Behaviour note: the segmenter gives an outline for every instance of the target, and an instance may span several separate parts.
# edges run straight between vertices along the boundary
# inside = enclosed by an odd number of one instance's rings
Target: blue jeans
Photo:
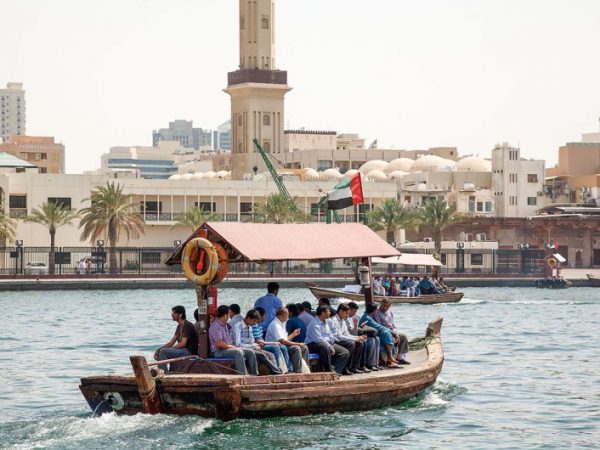
[[[285,346],[277,345],[266,345],[263,349],[273,354],[275,358],[277,364],[279,368],[284,369],[281,367],[279,367],[279,362],[282,355],[284,360],[289,371],[291,371],[291,363],[289,359],[289,355]]]
[[[174,348],[163,348],[159,350],[158,361],[159,361],[175,358],[192,355],[187,348],[176,349]],[[167,371],[167,364],[159,364],[158,367],[163,370]]]

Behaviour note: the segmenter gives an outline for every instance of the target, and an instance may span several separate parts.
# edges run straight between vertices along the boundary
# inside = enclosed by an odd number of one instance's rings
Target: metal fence
[[[181,266],[167,266],[163,263],[174,249],[167,247],[119,247],[113,250],[103,247],[56,247],[54,255],[54,275],[66,276],[112,274],[127,276],[146,275],[174,275],[181,274]],[[528,249],[524,250],[488,250],[458,249],[450,252],[442,251],[441,258],[443,265],[439,273],[447,274],[484,275],[543,275],[545,250]],[[311,275],[330,276],[352,275],[355,261],[350,259],[338,259],[329,261],[294,261],[258,263],[238,263],[230,265],[229,274],[235,276],[294,276]],[[0,275],[9,276],[42,276],[51,274],[51,263],[52,255],[49,247],[0,247]],[[417,274],[428,269],[424,267],[380,264],[376,264],[373,268],[374,273]]]

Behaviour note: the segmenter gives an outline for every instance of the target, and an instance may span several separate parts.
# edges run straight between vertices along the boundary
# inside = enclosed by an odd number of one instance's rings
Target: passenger
[[[382,281],[380,277],[381,276],[376,276],[373,281],[373,291],[375,295],[380,295],[385,296],[385,290],[383,287]]]
[[[391,330],[376,322],[373,316],[377,312],[377,307],[375,303],[371,303],[366,306],[365,312],[359,321],[359,325],[363,330],[372,329],[378,333],[378,337],[380,341],[380,348],[378,353],[382,353],[386,355],[387,359],[387,367],[392,368],[399,368],[400,366],[395,363],[394,350],[394,346],[395,342]],[[380,369],[378,364],[376,369]],[[378,363],[379,365],[379,354],[378,356]]]
[[[350,307],[342,302],[338,307],[336,316],[330,319],[333,323],[336,340],[335,342],[348,350],[350,356],[345,371],[352,373],[365,373],[365,369],[363,361],[363,354],[366,338],[363,336],[355,336],[350,333],[347,326],[348,314]]]
[[[329,298],[320,298],[318,302],[318,305],[321,306],[327,306],[330,310],[330,317],[331,317],[335,316],[336,312],[331,306],[331,304]]]
[[[236,324],[236,323],[241,322],[244,318],[241,314],[241,309],[239,305],[235,304],[231,304],[230,306],[229,304],[229,318],[228,322],[231,327],[233,328]]]
[[[389,278],[388,275],[385,275],[382,281],[382,285],[384,290],[385,290],[385,295],[387,296],[391,295],[390,292],[391,283]]]
[[[289,317],[286,323],[286,332],[290,335],[296,330],[300,330],[300,333],[291,340],[294,342],[299,342],[303,343],[306,338],[306,331],[307,327],[304,323],[299,317],[300,312],[296,304],[288,304],[286,306],[289,313]]]
[[[303,301],[305,302],[302,302],[303,309],[300,314],[299,317],[305,324],[307,327],[314,317],[314,315],[312,311],[312,306],[310,302],[306,301]]]
[[[269,326],[275,317],[276,311],[279,308],[283,307],[283,302],[277,296],[280,288],[279,284],[275,282],[269,282],[267,288],[268,293],[265,296],[261,297],[255,301],[254,308],[260,307],[264,309],[263,320],[260,324],[263,330],[263,337],[266,333]]]
[[[210,349],[216,358],[229,358],[234,359],[235,365],[235,370],[242,375],[249,375],[246,366],[247,362],[251,375],[258,375],[258,371],[256,357],[253,351],[249,349],[242,349],[234,345],[234,340],[231,327],[227,322],[229,315],[229,306],[223,305],[218,307],[215,319],[209,329],[209,335]]]
[[[261,316],[255,309],[251,309],[241,321],[237,321],[232,327],[233,337],[233,344],[246,352],[246,350],[253,351],[258,364],[264,364],[272,374],[281,374],[282,372],[276,363],[274,355],[272,353],[262,350],[260,346],[255,341],[253,330],[253,326],[257,324],[261,320]]]
[[[260,318],[258,324],[254,325],[252,329],[256,343],[264,350],[272,354],[280,370],[284,373],[290,372],[292,371],[292,367],[286,347],[278,343],[279,342],[268,343],[264,341],[264,336],[262,328],[260,324],[263,320],[265,310],[261,307],[255,308]]]
[[[362,330],[359,326],[359,317],[357,313],[359,308],[357,304],[353,302],[349,302],[348,305],[349,308],[347,322],[349,333],[357,337],[361,333],[366,339],[366,340],[361,363],[361,368],[364,367],[366,372],[371,371],[376,371],[380,370],[379,365],[380,341],[376,330],[369,332]]]
[[[316,310],[316,316],[309,325],[307,331],[307,338],[306,342],[310,352],[319,354],[319,358],[322,369],[326,372],[332,372],[332,362],[333,362],[335,371],[338,375],[342,375],[349,359],[350,355],[347,349],[335,343],[335,335],[329,320],[330,316],[330,308],[326,306],[319,306]]]
[[[286,330],[286,325],[289,315],[287,308],[282,307],[277,310],[275,319],[271,323],[264,339],[268,342],[277,342],[286,347],[292,367],[292,371],[296,373],[302,373],[302,360],[308,365],[308,350],[305,344],[301,342],[295,342],[292,340],[300,334],[300,330],[297,329],[289,335]]]
[[[170,341],[155,351],[154,356],[155,360],[159,361],[192,355],[197,355],[199,342],[197,333],[193,324],[186,320],[186,312],[183,306],[178,305],[172,308],[171,316],[173,321],[176,321],[178,325],[173,336]],[[167,370],[167,364],[159,364],[159,369]]]
[[[426,295],[430,295],[434,293],[433,285],[429,278],[425,275],[421,281],[419,283],[419,288],[422,294]]]
[[[442,278],[441,276],[438,281],[438,284],[443,293],[445,293],[449,291],[449,289],[447,285],[445,285],[443,276]]]
[[[390,307],[392,305],[388,299],[383,299],[379,307],[373,317],[377,322],[390,330],[396,343],[397,352],[397,356],[395,359],[397,363],[405,365],[410,364],[406,359],[406,355],[408,352],[408,340],[405,335],[396,330],[393,314]]]
[[[399,285],[396,284],[396,280],[392,279],[390,279],[390,284],[389,295],[392,296],[398,296],[398,289]]]
[[[420,296],[422,293],[419,286],[420,282],[420,280],[418,276],[415,276],[413,279],[413,289],[414,296]]]

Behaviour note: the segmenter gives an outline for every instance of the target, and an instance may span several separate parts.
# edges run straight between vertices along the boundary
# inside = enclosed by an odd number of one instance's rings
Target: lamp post
[[[528,243],[523,243],[525,244],[518,243],[518,247],[521,251],[521,272],[522,274],[526,274],[530,272],[529,255],[529,247],[530,247]]]
[[[104,249],[105,241],[103,240],[97,240],[96,244],[97,248],[96,250],[97,256],[97,272],[100,273],[104,273],[104,263],[105,265]]]
[[[16,276],[19,272],[19,260],[20,262],[20,272],[23,273],[23,240],[16,240],[15,243],[16,250],[15,255],[15,274]]]
[[[465,263],[464,259],[465,252],[464,247],[465,249],[465,243],[463,242],[457,242],[456,245],[456,272],[459,273],[464,273],[465,271]]]

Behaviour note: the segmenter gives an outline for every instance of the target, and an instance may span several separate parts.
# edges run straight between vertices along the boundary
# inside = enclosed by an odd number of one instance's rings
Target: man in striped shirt
[[[232,330],[234,345],[245,350],[250,350],[254,352],[258,364],[264,364],[272,374],[281,374],[282,372],[277,365],[273,354],[263,350],[260,347],[256,342],[254,334],[253,327],[258,324],[261,319],[260,315],[255,309],[251,309],[247,313],[244,319],[235,323]]]

